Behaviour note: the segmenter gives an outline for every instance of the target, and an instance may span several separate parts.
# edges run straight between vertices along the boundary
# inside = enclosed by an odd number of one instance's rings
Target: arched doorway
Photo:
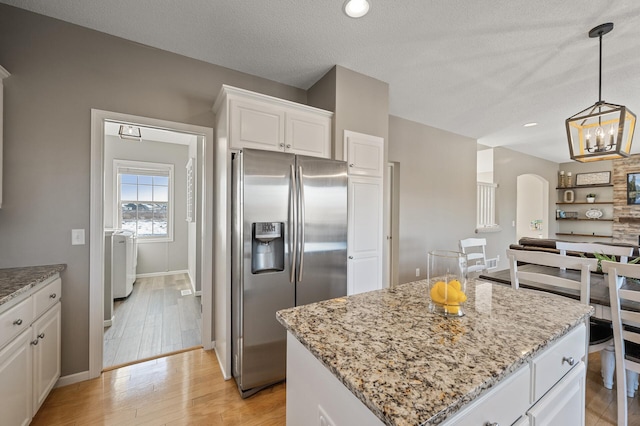
[[[518,240],[523,237],[544,238],[548,238],[549,234],[549,182],[545,179],[538,175],[532,174],[525,174],[517,177],[517,200],[516,223],[516,235]]]

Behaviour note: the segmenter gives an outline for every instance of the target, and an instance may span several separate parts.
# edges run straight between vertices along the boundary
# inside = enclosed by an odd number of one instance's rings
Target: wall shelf
[[[578,186],[562,187],[556,187],[557,190],[561,190],[580,189],[588,188],[607,187],[612,187],[615,185],[611,184],[593,184],[591,185],[582,185]]]
[[[581,204],[579,205],[593,204],[608,205],[612,205],[613,203],[613,201],[609,201],[605,202],[595,202],[591,203],[583,202],[556,202],[556,205],[576,205]]]
[[[600,235],[596,234],[576,233],[556,233],[556,235],[565,236],[572,236],[589,237],[608,238],[613,238],[613,236],[611,235]]]
[[[560,221],[582,221],[601,222],[613,222],[613,219],[598,219],[580,218],[558,218],[555,220]]]

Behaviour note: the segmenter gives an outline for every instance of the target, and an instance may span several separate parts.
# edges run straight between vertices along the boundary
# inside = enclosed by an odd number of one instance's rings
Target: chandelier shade
[[[586,162],[602,160],[612,160],[629,156],[636,122],[636,115],[624,106],[602,102],[598,102],[592,106],[578,113],[566,120],[566,129],[571,159],[580,162]]]
[[[610,32],[613,28],[613,23],[604,23],[589,31],[589,38],[599,37],[599,100],[593,105],[567,119],[565,122],[571,160],[586,162],[617,159],[629,156],[636,122],[636,115],[624,106],[609,103],[602,101],[602,36]]]

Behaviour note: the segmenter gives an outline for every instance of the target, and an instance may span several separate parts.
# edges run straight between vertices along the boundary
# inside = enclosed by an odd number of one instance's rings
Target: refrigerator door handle
[[[302,282],[304,266],[305,226],[305,203],[304,186],[302,182],[303,171],[302,166],[299,166],[298,180],[299,190],[299,203],[298,207],[299,211],[299,225],[300,229],[299,244],[299,256],[300,258],[299,263],[298,278],[298,282]]]
[[[291,182],[290,199],[290,211],[289,224],[289,251],[291,255],[291,259],[290,282],[293,283],[295,279],[295,272],[297,248],[297,233],[296,216],[297,218],[296,199],[297,189],[296,184],[295,169],[293,164],[291,164],[290,169],[291,174],[290,177]]]

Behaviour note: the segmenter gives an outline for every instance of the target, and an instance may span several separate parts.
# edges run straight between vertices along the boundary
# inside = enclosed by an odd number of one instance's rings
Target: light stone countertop
[[[467,284],[466,316],[459,318],[443,317],[429,312],[426,279],[382,290],[305,305],[277,312],[277,319],[358,398],[382,421],[389,425],[435,425],[441,423],[527,362],[547,346],[584,321],[594,311],[591,307],[561,296],[524,289],[514,290],[510,287],[478,280]]]
[[[45,281],[52,276],[62,271],[66,268],[66,264],[57,264],[55,265],[50,265],[10,268],[6,268],[0,269],[0,306],[28,291],[32,288]]]

